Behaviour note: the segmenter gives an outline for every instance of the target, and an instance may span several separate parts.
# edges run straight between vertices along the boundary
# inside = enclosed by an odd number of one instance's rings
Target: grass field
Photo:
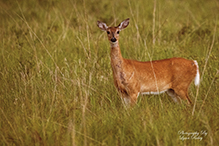
[[[99,1],[95,0],[62,0],[0,0],[0,113],[0,145],[48,145],[79,146],[83,145],[134,146],[156,145],[161,146],[191,146],[208,145],[215,146],[219,144],[219,2],[215,0],[203,0],[185,1],[169,0],[161,1],[157,0],[151,1],[140,0],[136,1],[124,0]],[[113,79],[110,61],[110,46],[105,33],[96,26],[96,21],[101,20],[111,26],[117,25],[126,18],[130,18],[130,25],[120,33],[120,46],[123,57],[143,61],[162,59],[174,57],[182,57],[195,60],[199,63],[201,78],[201,83],[198,89],[191,83],[189,95],[195,106],[188,107],[184,104],[175,104],[167,94],[140,96],[135,107],[127,110],[122,106],[122,102],[113,84]]]

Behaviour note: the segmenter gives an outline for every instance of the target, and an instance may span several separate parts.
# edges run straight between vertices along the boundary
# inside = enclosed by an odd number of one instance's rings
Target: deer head
[[[117,44],[119,39],[119,34],[122,29],[126,28],[129,24],[129,18],[127,18],[127,19],[123,21],[116,27],[109,27],[104,23],[100,21],[97,21],[97,26],[102,30],[107,32],[108,40],[109,40],[111,44]]]

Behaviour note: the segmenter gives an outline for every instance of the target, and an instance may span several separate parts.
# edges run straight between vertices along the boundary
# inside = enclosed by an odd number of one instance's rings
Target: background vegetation
[[[102,1],[92,0],[65,0],[0,0],[0,7],[0,130],[0,145],[107,145],[111,146],[118,145],[162,145],[209,145],[216,146],[219,142],[219,82],[218,78],[219,62],[219,2],[215,0],[185,0],[181,1],[175,0],[156,1],[142,0],[135,1],[127,0],[106,0]],[[167,94],[162,94],[158,96],[140,96],[136,107],[128,110],[125,109],[114,87],[110,62],[110,46],[105,34],[96,25],[96,20],[101,20],[111,26],[117,25],[126,18],[130,18],[130,24],[120,35],[120,45],[123,57],[145,61],[176,57],[182,57],[198,61],[201,75],[201,85],[197,90],[192,83],[189,94],[196,107],[188,107],[184,104],[180,105],[175,104]],[[195,139],[189,132],[199,132],[200,139]],[[206,131],[207,135],[201,134]],[[182,138],[191,138],[183,140]]]

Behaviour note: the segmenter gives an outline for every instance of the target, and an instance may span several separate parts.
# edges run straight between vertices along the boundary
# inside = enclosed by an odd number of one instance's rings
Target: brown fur
[[[135,104],[139,93],[145,93],[166,91],[172,97],[180,98],[189,102],[187,103],[192,103],[188,95],[188,90],[189,86],[196,75],[198,67],[195,64],[193,60],[189,60],[182,58],[173,58],[161,60],[154,61],[142,62],[134,60],[125,59],[122,57],[119,45],[119,36],[118,32],[128,26],[129,19],[124,20],[119,26],[115,27],[107,27],[106,24],[98,21],[98,26],[103,30],[108,32],[108,39],[111,45],[111,51],[110,55],[111,59],[111,66],[112,66],[114,82],[115,86],[123,98],[130,99],[131,104]],[[112,42],[112,37],[116,38],[116,42]]]

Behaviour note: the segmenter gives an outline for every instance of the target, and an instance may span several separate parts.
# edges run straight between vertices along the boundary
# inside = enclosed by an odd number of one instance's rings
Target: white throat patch
[[[111,42],[110,43],[111,47],[118,47],[118,41],[114,42],[109,41]]]

